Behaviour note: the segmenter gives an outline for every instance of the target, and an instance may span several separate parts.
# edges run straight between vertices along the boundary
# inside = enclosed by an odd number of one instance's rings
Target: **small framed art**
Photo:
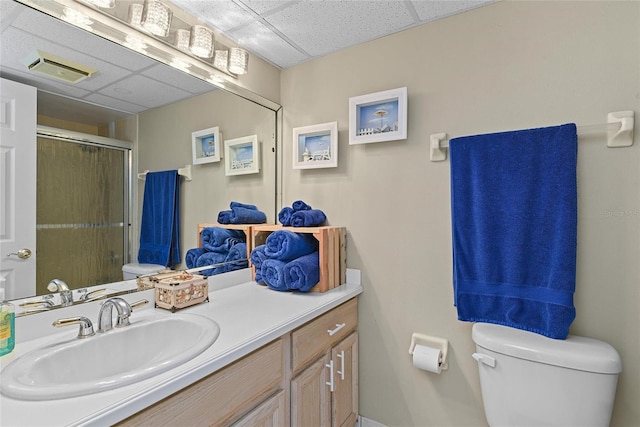
[[[221,134],[218,127],[214,127],[198,131],[192,133],[192,148],[193,164],[202,164],[214,162],[219,162],[223,156],[221,150]]]
[[[337,122],[327,123],[295,128],[293,130],[293,169],[307,169],[337,167],[338,155],[338,139]]]
[[[225,171],[227,176],[236,175],[250,174],[259,172],[259,145],[257,139],[257,135],[253,135],[224,141],[225,163]]]
[[[355,97],[349,98],[349,144],[362,144],[407,139],[407,88],[404,87]]]

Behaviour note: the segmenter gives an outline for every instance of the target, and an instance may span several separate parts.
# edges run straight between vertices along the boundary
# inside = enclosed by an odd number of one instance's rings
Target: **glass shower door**
[[[36,236],[37,244],[36,289],[38,295],[49,293],[46,289],[48,282],[55,278],[62,279],[73,289],[123,280],[121,267],[126,261],[129,224],[127,212],[128,186],[128,164],[129,150],[120,148],[80,143],[39,136],[37,140],[37,216]]]

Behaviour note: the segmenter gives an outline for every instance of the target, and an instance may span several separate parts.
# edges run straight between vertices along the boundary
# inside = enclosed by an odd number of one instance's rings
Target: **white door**
[[[36,265],[36,110],[37,92],[35,88],[0,78],[0,286],[4,287],[7,300],[35,295]]]

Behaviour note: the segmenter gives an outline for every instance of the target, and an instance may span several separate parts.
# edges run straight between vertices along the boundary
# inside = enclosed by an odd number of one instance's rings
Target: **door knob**
[[[27,248],[22,248],[24,249],[20,249],[17,253],[11,253],[7,255],[9,257],[14,255],[21,259],[28,259],[31,255],[32,254],[31,250]]]

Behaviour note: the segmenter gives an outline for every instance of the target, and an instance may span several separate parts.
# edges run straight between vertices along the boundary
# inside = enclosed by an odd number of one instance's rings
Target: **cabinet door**
[[[333,348],[331,353],[334,369],[334,392],[332,398],[332,427],[352,427],[356,422],[358,411],[358,338],[357,333],[353,333]]]
[[[330,379],[330,368],[327,367],[330,361],[329,354],[326,354],[308,367],[292,380],[291,385],[291,426],[306,427],[311,426],[318,427],[331,426],[331,391],[327,383]]]
[[[274,396],[268,399],[253,410],[232,426],[237,427],[285,427],[286,423],[286,412],[284,391],[281,391]]]

